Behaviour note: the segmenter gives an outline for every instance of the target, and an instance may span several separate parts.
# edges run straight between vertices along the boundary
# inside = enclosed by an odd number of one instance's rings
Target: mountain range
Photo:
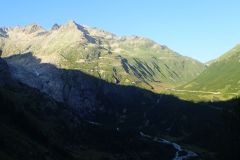
[[[30,25],[24,27],[4,28],[1,29],[0,47],[3,51],[3,56],[8,56],[16,54],[21,54],[30,52],[44,63],[52,63],[60,68],[80,70],[101,79],[122,85],[134,85],[140,87],[154,90],[158,90],[167,86],[174,86],[185,83],[193,79],[205,69],[205,65],[197,61],[179,54],[173,51],[164,45],[160,45],[151,40],[142,37],[134,36],[119,37],[111,33],[101,30],[83,25],[80,25],[73,21],[70,21],[62,26],[55,24],[51,30],[46,30],[36,24]]]
[[[22,27],[0,28],[0,152],[0,159],[11,160],[15,159],[68,160],[86,160],[97,159],[125,160],[137,159],[142,160],[159,159],[168,160],[195,159],[224,160],[229,159],[238,160],[240,156],[238,149],[240,143],[239,132],[240,114],[239,89],[240,83],[239,64],[240,50],[238,46],[209,64],[204,64],[188,57],[183,56],[165,46],[143,37],[133,36],[120,37],[108,32],[69,21],[67,24],[59,25],[55,23],[49,31],[35,24]]]
[[[120,37],[105,31],[84,25],[80,25],[71,20],[67,23],[62,25],[55,24],[49,31],[36,24],[21,27],[5,28],[0,28],[0,48],[3,52],[3,57],[7,57],[18,54],[31,53],[36,57],[40,59],[41,63],[48,63],[56,65],[58,68],[78,70],[93,76],[107,81],[113,83],[121,85],[129,85],[147,89],[157,93],[168,93],[176,95],[183,99],[196,100],[214,100],[229,99],[239,95],[239,72],[235,68],[239,67],[239,45],[222,56],[208,64],[204,64],[188,57],[183,56],[163,45],[158,44],[151,40],[143,37],[133,36],[126,36]],[[50,71],[38,71],[37,66],[31,65],[31,67],[27,66],[31,64],[16,64],[21,66],[30,72],[34,73],[39,72],[50,73]],[[224,80],[227,75],[228,80]],[[14,65],[13,61],[11,64]]]

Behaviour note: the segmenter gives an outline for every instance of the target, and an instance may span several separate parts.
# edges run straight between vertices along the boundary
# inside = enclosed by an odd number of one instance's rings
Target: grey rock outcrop
[[[78,71],[59,69],[54,66],[50,64],[40,63],[40,59],[35,58],[31,53],[25,53],[27,54],[18,55],[7,58],[6,59],[10,69],[12,77],[25,84],[31,87],[38,89],[42,92],[47,94],[59,102],[63,102],[67,104],[77,111],[82,115],[89,115],[93,113],[96,109],[97,104],[96,91],[98,85],[94,79],[87,78],[84,74],[82,74]]]
[[[57,30],[61,27],[57,24],[54,24],[51,29],[52,30]]]
[[[8,36],[6,30],[6,28],[0,28],[0,37],[2,37],[7,38]]]

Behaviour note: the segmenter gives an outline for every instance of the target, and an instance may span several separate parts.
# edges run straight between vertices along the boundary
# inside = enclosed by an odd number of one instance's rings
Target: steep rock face
[[[14,78],[34,88],[38,88],[40,90],[53,96],[56,100],[61,101],[62,101],[62,87],[63,83],[60,78],[61,77],[61,73],[54,68],[49,65],[42,65],[44,66],[39,65],[39,59],[35,59],[30,56],[27,54],[25,55],[21,56],[21,58],[16,58],[19,56],[14,56],[8,59],[7,60],[10,67],[11,73]]]
[[[60,26],[58,25],[48,31],[37,25],[31,25],[23,27],[17,27],[5,29],[7,37],[0,37],[0,47],[3,51],[5,57],[16,54],[30,52],[35,56],[40,59],[42,63],[48,63],[56,65],[58,68],[79,70],[104,80],[123,85],[132,85],[150,89],[154,89],[157,91],[162,88],[178,85],[194,78],[205,69],[205,66],[201,63],[187,57],[181,56],[165,46],[160,45],[146,38],[136,36],[124,37],[119,37],[111,33],[101,30],[83,25],[80,25],[73,21],[69,21],[68,23]]]
[[[73,71],[62,70],[57,68],[53,65],[49,64],[40,63],[40,59],[33,57],[31,53],[25,53],[27,54],[13,56],[6,59],[10,68],[11,73],[12,77],[29,86],[36,88],[45,93],[49,95],[59,102],[63,102],[69,105],[79,112],[79,113],[83,115],[89,113],[97,107],[97,103],[96,92],[97,88],[94,80],[87,78],[84,74],[76,73]]]

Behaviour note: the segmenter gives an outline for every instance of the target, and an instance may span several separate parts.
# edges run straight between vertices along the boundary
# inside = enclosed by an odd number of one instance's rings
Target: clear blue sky
[[[106,30],[114,33],[118,35],[138,35],[147,37],[161,44],[167,45],[170,48],[184,55],[189,56],[204,62],[215,58],[222,54],[240,42],[240,1],[235,0],[5,0],[1,0],[0,26],[7,26],[24,25],[32,23],[37,23],[46,28],[50,28],[55,23],[66,23],[70,18],[80,24],[84,24]]]

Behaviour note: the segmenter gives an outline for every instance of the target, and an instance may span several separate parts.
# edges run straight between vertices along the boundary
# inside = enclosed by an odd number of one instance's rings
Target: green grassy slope
[[[80,70],[84,72],[107,81],[124,85],[135,85],[139,87],[154,89],[159,89],[159,86],[165,87],[174,86],[185,83],[191,80],[201,73],[206,68],[203,64],[190,58],[182,56],[167,48],[159,45],[152,41],[144,38],[138,37],[133,38],[129,37],[125,39],[114,40],[111,45],[109,50],[99,46],[88,46],[87,50],[82,46],[75,46],[75,47],[62,50],[62,58],[59,64],[63,68]]]
[[[209,97],[213,98],[213,95],[220,98],[221,99],[226,99],[240,95],[240,45],[239,45],[234,48],[219,58],[212,62],[206,70],[195,79],[187,84],[177,88],[178,90],[197,91],[204,91],[201,93],[197,93],[200,94],[209,94],[208,98]],[[205,92],[214,92],[212,93],[203,93]]]

